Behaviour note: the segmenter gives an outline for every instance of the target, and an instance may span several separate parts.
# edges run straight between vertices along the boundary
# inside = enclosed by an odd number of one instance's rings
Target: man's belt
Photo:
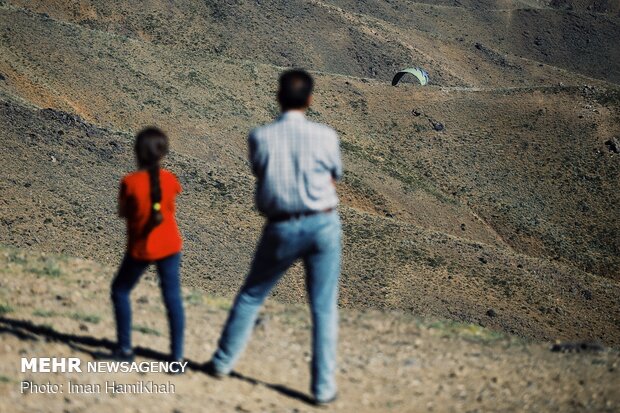
[[[314,215],[333,212],[335,208],[330,208],[322,210],[308,211],[294,213],[285,213],[271,216],[266,219],[270,222],[278,222],[287,221],[293,219],[297,219]]]

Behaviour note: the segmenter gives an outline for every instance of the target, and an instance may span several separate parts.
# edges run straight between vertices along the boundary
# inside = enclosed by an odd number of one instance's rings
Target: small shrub
[[[203,296],[201,292],[196,290],[192,290],[185,298],[186,303],[190,305],[198,305],[202,303],[203,301]]]
[[[92,314],[76,313],[74,313],[70,315],[70,317],[75,320],[95,324],[99,323],[101,319],[100,316]]]
[[[53,317],[57,315],[56,312],[49,310],[36,309],[32,314],[34,315],[32,316],[43,317]]]
[[[503,339],[506,337],[502,333],[485,328],[480,325],[447,320],[437,320],[428,325],[429,328],[440,332],[443,337],[457,337],[467,341],[482,343],[482,344],[495,342]]]
[[[30,268],[29,271],[37,275],[42,276],[57,278],[61,276],[62,272],[60,268],[56,262],[46,261],[42,267],[38,268]]]
[[[10,251],[8,257],[8,261],[12,263],[20,264],[22,265],[26,263],[27,261],[24,254],[17,251]]]
[[[430,267],[435,268],[440,267],[445,264],[446,261],[444,257],[440,256],[436,256],[438,257],[429,257],[427,260],[427,262]]]
[[[14,308],[7,304],[1,303],[0,304],[0,315],[6,314],[14,311]]]
[[[132,329],[135,331],[145,334],[159,336],[161,336],[161,333],[156,329],[147,326],[139,325],[134,325]]]
[[[426,131],[430,129],[425,125],[419,124],[418,124],[414,124],[414,131],[417,133],[425,132]]]

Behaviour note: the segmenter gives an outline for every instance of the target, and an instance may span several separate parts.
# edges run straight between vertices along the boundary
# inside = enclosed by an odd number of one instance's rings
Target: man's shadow
[[[88,354],[95,359],[100,359],[110,355],[115,348],[115,342],[105,338],[97,338],[85,335],[79,335],[59,332],[48,326],[35,324],[30,321],[12,319],[0,316],[0,334],[11,334],[21,340],[38,341],[42,338],[48,341],[64,343],[71,348],[77,351]],[[261,385],[286,396],[313,405],[313,400],[303,393],[280,384],[269,383],[240,374],[232,371],[230,377],[255,385]],[[169,361],[168,355],[148,348],[136,347],[133,352],[138,356],[159,361]],[[187,363],[186,369],[204,373],[202,364],[186,359]],[[102,348],[108,350],[109,354],[101,351]]]

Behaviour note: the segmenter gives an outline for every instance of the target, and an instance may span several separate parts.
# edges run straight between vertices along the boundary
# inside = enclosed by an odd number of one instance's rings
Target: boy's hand
[[[127,215],[127,208],[125,200],[119,199],[117,211],[120,218],[125,218]]]

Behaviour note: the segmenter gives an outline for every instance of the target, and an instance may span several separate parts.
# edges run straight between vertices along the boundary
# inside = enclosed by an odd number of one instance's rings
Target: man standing
[[[253,172],[257,179],[255,200],[258,208],[267,220],[248,275],[236,298],[214,355],[206,367],[208,373],[220,377],[229,374],[251,335],[259,309],[268,294],[288,268],[298,259],[302,259],[306,272],[306,282],[313,322],[312,343],[313,348],[311,389],[317,404],[326,404],[335,400],[337,396],[335,379],[338,325],[337,302],[341,255],[341,224],[336,208],[338,201],[334,182],[342,177],[342,166],[337,133],[330,127],[307,120],[304,114],[312,101],[313,79],[307,72],[300,70],[289,70],[280,75],[278,97],[282,113],[275,122],[253,130],[249,136],[249,155]]]

